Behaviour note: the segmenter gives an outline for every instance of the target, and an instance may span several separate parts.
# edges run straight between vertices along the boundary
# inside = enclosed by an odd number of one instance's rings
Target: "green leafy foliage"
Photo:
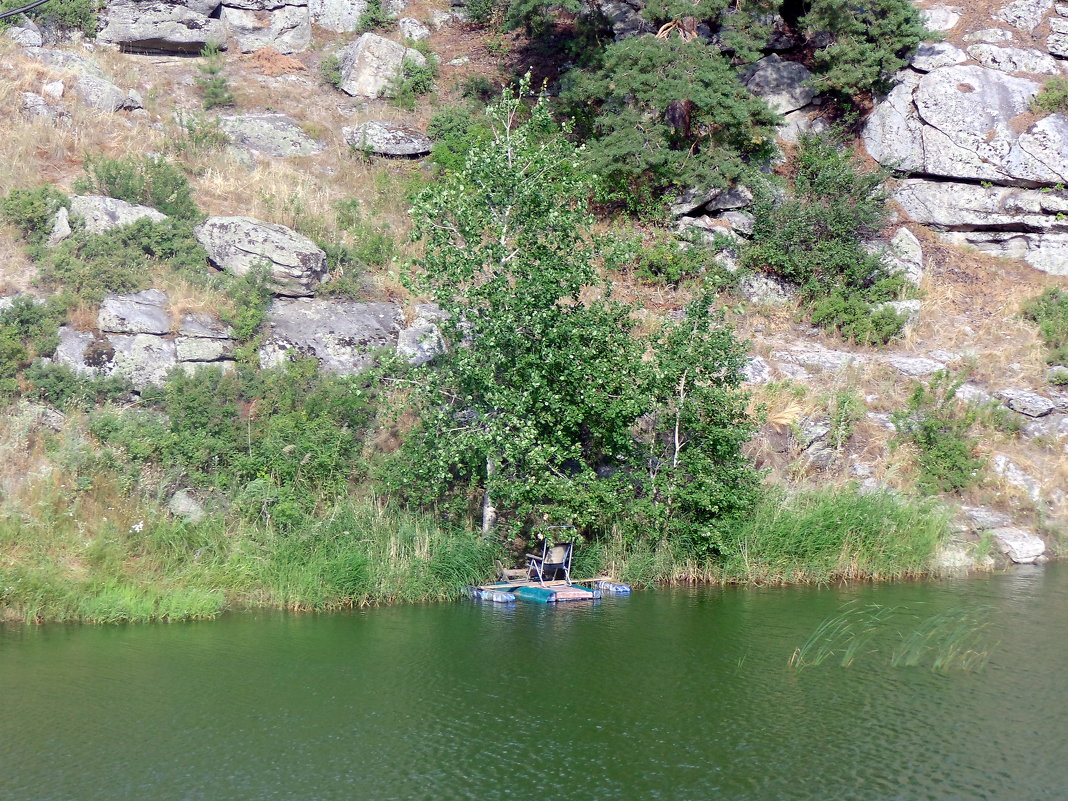
[[[865,92],[882,91],[889,88],[891,76],[907,64],[916,47],[930,35],[923,26],[919,10],[910,0],[867,0],[859,4],[850,0],[813,0],[809,10],[800,23],[809,30],[829,32],[832,42],[814,52],[815,75],[812,86],[818,91],[838,93],[850,97]]]
[[[367,4],[357,23],[357,32],[362,33],[374,30],[381,31],[389,30],[396,24],[396,20],[383,7],[382,0],[368,0]]]
[[[889,492],[863,492],[854,487],[830,488],[788,495],[780,490],[770,490],[741,524],[727,532],[717,544],[720,579],[748,583],[828,582],[872,577],[887,579],[914,577],[929,572],[934,551],[948,532],[948,513],[937,505]]]
[[[203,216],[196,205],[191,188],[185,175],[179,167],[161,156],[140,158],[130,157],[114,159],[106,156],[87,156],[84,165],[85,175],[74,183],[74,191],[81,194],[100,194],[133,203],[150,206],[169,216],[182,220],[200,220]]]
[[[1047,358],[1048,363],[1068,366],[1068,292],[1056,287],[1049,287],[1025,306],[1024,317],[1038,325],[1040,333],[1049,351]]]
[[[769,21],[778,11],[777,4],[768,0],[755,0],[745,3],[737,3],[725,0],[651,0],[646,3],[642,13],[644,17],[658,27],[674,21],[678,24],[684,21],[703,22],[717,33],[723,49],[732,54],[738,63],[748,63],[758,59],[771,31]]]
[[[704,188],[723,187],[733,182],[745,171],[745,161],[767,159],[774,151],[775,124],[779,118],[765,103],[749,94],[726,57],[700,40],[684,42],[677,38],[633,37],[606,47],[596,68],[569,72],[562,97],[569,114],[575,117],[577,134],[586,142],[586,154],[593,172],[602,178],[601,194],[634,209],[656,194],[696,186]]]
[[[895,299],[902,285],[902,278],[891,275],[878,254],[868,252],[862,244],[880,230],[886,218],[885,193],[881,187],[882,173],[862,169],[835,136],[804,135],[800,140],[786,197],[772,182],[757,183],[753,209],[755,220],[751,242],[742,252],[744,266],[774,274],[801,285],[802,296],[812,304],[812,321],[859,343],[884,343],[899,332],[904,320],[890,307],[875,308],[879,303]]]
[[[57,28],[61,30],[77,30],[90,38],[95,38],[97,31],[97,23],[98,13],[104,4],[103,0],[55,0],[26,13],[27,17],[48,28]],[[0,0],[0,11],[7,11],[26,5],[26,0]],[[18,22],[19,15],[14,17],[0,20],[0,31]]]
[[[51,248],[41,248],[36,251],[39,284],[78,300],[99,301],[109,292],[128,292],[146,288],[152,278],[148,268],[153,266],[188,278],[194,282],[203,283],[208,276],[206,255],[192,234],[193,223],[185,220],[170,218],[158,222],[142,218],[130,224],[117,227],[96,235],[78,232]]]
[[[324,85],[330,86],[336,89],[340,89],[342,80],[342,76],[339,57],[335,54],[328,54],[323,57],[320,63],[319,70],[320,79]]]
[[[439,171],[448,172],[462,168],[471,149],[490,140],[492,133],[484,114],[477,114],[461,106],[453,106],[444,109],[433,116],[427,128],[427,135],[433,140],[432,159]]]
[[[489,111],[493,139],[470,149],[462,166],[425,190],[414,203],[415,234],[425,246],[414,288],[436,300],[449,316],[442,328],[449,350],[430,367],[416,368],[408,379],[421,420],[391,465],[390,483],[411,500],[428,503],[452,499],[460,515],[466,514],[468,491],[476,491],[515,530],[545,517],[590,529],[610,518],[628,519],[636,536],[668,537],[699,544],[706,531],[750,502],[756,475],[739,451],[750,430],[743,397],[734,392],[744,351],[703,301],[678,325],[667,323],[652,343],[636,338],[629,308],[605,298],[590,299],[585,292],[599,284],[594,265],[606,256],[583,206],[589,185],[578,150],[564,139],[541,99],[527,109],[519,98],[507,95]],[[640,438],[634,432],[643,418]]]
[[[215,108],[235,105],[236,101],[230,89],[228,80],[224,73],[224,61],[222,53],[218,45],[213,42],[208,42],[201,52],[201,60],[196,66],[201,75],[196,80],[196,84],[201,91],[204,108],[208,110]]]
[[[21,374],[37,356],[50,356],[58,345],[57,330],[65,311],[62,305],[56,302],[39,303],[27,296],[16,296],[9,307],[0,312],[0,397],[16,394],[23,383],[20,379]]]
[[[69,198],[53,186],[47,185],[34,189],[15,189],[0,201],[0,219],[17,227],[31,245],[41,245],[51,233],[53,219],[59,208],[69,208],[70,204]]]
[[[970,433],[978,417],[977,409],[956,399],[956,394],[964,379],[940,371],[932,380],[929,387],[922,384],[917,385],[905,409],[895,413],[892,418],[900,439],[913,445],[917,448],[920,471],[918,486],[923,492],[958,492],[975,485],[980,480],[983,461],[977,455],[977,438]]]
[[[134,413],[105,409],[92,414],[90,424],[93,434],[137,463],[157,463],[179,473],[184,482],[225,491],[246,518],[283,531],[295,530],[321,503],[336,501],[348,492],[350,479],[360,463],[361,429],[367,419],[367,379],[339,378],[320,373],[313,359],[266,371],[244,370],[227,374],[206,368],[190,376],[176,370],[160,390],[143,392],[145,409]]]
[[[1031,102],[1032,110],[1036,112],[1055,113],[1063,113],[1068,112],[1068,78],[1058,76],[1048,79]]]
[[[397,105],[403,108],[414,108],[417,100],[421,96],[431,91],[437,74],[437,59],[433,54],[429,54],[423,64],[411,57],[407,57],[403,60],[401,73],[391,85],[392,95],[392,101]]]
[[[115,401],[129,397],[133,389],[128,380],[118,376],[102,377],[91,377],[78,375],[69,367],[45,361],[35,361],[24,371],[25,396],[48,403],[58,408],[68,408],[89,411],[99,404]]]

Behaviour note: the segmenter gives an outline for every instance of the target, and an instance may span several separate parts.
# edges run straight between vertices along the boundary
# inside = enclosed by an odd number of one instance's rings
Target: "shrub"
[[[229,88],[228,80],[223,72],[224,63],[222,54],[217,43],[209,42],[204,47],[201,53],[202,60],[197,64],[197,68],[201,75],[195,82],[201,91],[204,108],[208,110],[219,107],[234,105],[235,99]]]
[[[59,2],[51,2],[26,12],[26,16],[44,26],[50,28],[54,27],[63,30],[80,30],[86,37],[95,38],[97,31],[97,20],[98,12],[104,4],[103,0],[63,0]],[[0,11],[7,11],[26,5],[26,0],[0,0]],[[17,17],[0,20],[0,30],[9,27],[19,18]]]
[[[490,102],[498,93],[497,89],[489,79],[482,75],[470,75],[464,79],[460,87],[461,95],[465,98],[483,104]]]
[[[0,396],[17,393],[20,388],[19,374],[38,356],[50,356],[58,345],[57,330],[64,313],[64,307],[58,302],[39,303],[30,297],[18,296],[13,301],[11,306],[0,312]]]
[[[357,23],[357,34],[375,30],[381,31],[391,29],[397,21],[384,10],[382,0],[368,0],[367,4]]]
[[[884,343],[900,331],[904,319],[888,307],[876,308],[877,304],[894,299],[903,284],[901,278],[890,274],[879,254],[868,252],[862,244],[882,228],[886,217],[885,193],[881,186],[882,172],[862,170],[836,135],[805,135],[800,139],[785,199],[780,189],[768,181],[757,182],[753,209],[755,220],[751,242],[742,251],[742,264],[752,269],[769,272],[801,285],[802,296],[812,304],[812,321],[859,343]]]
[[[53,248],[41,249],[37,254],[39,282],[44,286],[81,300],[98,301],[109,292],[129,292],[147,287],[151,276],[148,268],[154,263],[168,271],[183,276],[196,283],[204,283],[208,278],[206,254],[192,235],[192,223],[183,220],[170,218],[157,222],[144,218],[130,224],[114,228],[95,236],[79,231]]]
[[[708,250],[682,242],[671,236],[662,236],[652,243],[640,248],[633,263],[636,276],[644,282],[674,285],[686,279],[697,277],[706,271],[706,265],[713,264]]]
[[[427,128],[427,135],[433,140],[432,159],[439,171],[446,172],[458,170],[462,167],[471,149],[489,140],[492,135],[483,115],[476,114],[460,106],[453,106],[444,109],[433,116]]]
[[[401,74],[391,83],[392,100],[395,104],[403,108],[414,108],[416,101],[418,97],[431,91],[437,74],[437,61],[434,55],[430,54],[422,64],[411,58],[406,57],[403,62]]]
[[[26,189],[14,189],[0,201],[0,219],[17,227],[30,244],[38,245],[44,242],[50,235],[55,214],[62,207],[69,208],[70,204],[69,198],[54,187],[49,185],[30,190]]]
[[[956,398],[956,392],[964,381],[964,377],[954,378],[946,372],[939,372],[932,380],[929,387],[922,384],[917,385],[905,410],[894,413],[892,418],[900,439],[911,443],[917,448],[920,471],[918,486],[924,492],[958,492],[975,485],[980,479],[983,462],[977,455],[978,440],[970,432],[979,414],[974,406],[960,403]]]
[[[479,25],[486,25],[499,20],[499,18],[504,9],[506,4],[501,3],[496,0],[470,0],[465,6],[465,11],[469,22]]]
[[[87,411],[99,404],[118,400],[130,396],[133,387],[127,379],[118,376],[104,377],[94,377],[80,376],[67,366],[43,361],[35,361],[25,371],[26,396],[47,403],[59,408],[73,408]]]
[[[561,94],[568,112],[575,118],[575,133],[586,141],[586,154],[593,172],[602,177],[601,194],[634,210],[661,193],[694,187],[711,188],[729,185],[743,173],[746,160],[763,160],[774,154],[775,124],[779,118],[764,102],[747,93],[729,59],[700,40],[684,42],[676,38],[634,37],[607,46],[598,66],[588,71],[574,70],[566,76],[567,89]]]
[[[1051,78],[1044,83],[1041,89],[1031,101],[1032,110],[1036,112],[1055,113],[1063,113],[1068,112],[1068,78],[1058,76]]]
[[[75,182],[74,191],[84,194],[101,194],[128,202],[150,206],[171,217],[183,220],[199,220],[203,216],[195,204],[191,187],[181,169],[165,158],[160,156],[140,158],[132,157],[114,159],[104,156],[87,156],[84,164],[85,176]]]
[[[330,86],[336,89],[340,89],[342,80],[342,76],[339,57],[335,54],[328,54],[323,57],[320,63],[319,70],[320,81],[325,85]]]
[[[1041,335],[1049,351],[1047,358],[1048,363],[1053,364],[1068,365],[1068,292],[1059,288],[1049,287],[1024,307],[1024,317],[1037,324]]]
[[[220,149],[232,141],[217,119],[199,114],[177,114],[175,120],[178,130],[178,135],[169,137],[168,150],[172,152],[196,154],[205,151]]]

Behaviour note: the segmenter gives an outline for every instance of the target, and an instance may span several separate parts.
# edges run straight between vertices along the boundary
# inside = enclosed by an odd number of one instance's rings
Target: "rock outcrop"
[[[207,43],[213,42],[224,48],[229,34],[225,23],[220,19],[211,17],[219,5],[218,0],[117,0],[107,4],[102,16],[102,28],[97,37],[100,42],[144,49],[181,53],[199,53]]]
[[[362,303],[353,301],[300,299],[274,301],[268,313],[259,354],[260,367],[274,367],[293,357],[311,357],[317,359],[322,369],[341,375],[357,374],[373,364],[375,350],[395,347],[403,322],[400,306],[390,303]]]
[[[185,315],[175,331],[168,295],[158,290],[151,289],[127,295],[109,295],[103,301],[97,320],[98,332],[78,331],[66,326],[59,330],[60,343],[53,357],[56,363],[70,367],[79,374],[93,376],[115,376],[127,379],[135,389],[162,384],[170,371],[178,367],[190,371],[209,364],[222,369],[233,369],[233,342],[229,328],[208,315]]]
[[[98,234],[112,228],[129,224],[144,218],[157,221],[166,220],[166,215],[151,207],[131,203],[102,195],[86,195],[71,197],[70,216],[81,220],[84,230],[91,234]]]
[[[315,288],[327,274],[326,253],[311,240],[284,226],[244,217],[213,217],[196,227],[194,233],[197,240],[205,249],[213,265],[241,277],[258,265],[265,265],[270,273],[273,291],[277,294],[294,297],[312,295]]]
[[[241,52],[249,52],[266,47],[272,47],[281,53],[299,52],[307,49],[311,41],[311,20],[307,0],[222,0],[221,19],[235,38]]]
[[[309,0],[309,9],[312,21],[320,27],[337,32],[355,32],[359,26],[360,19],[367,9],[368,5],[367,0]]]

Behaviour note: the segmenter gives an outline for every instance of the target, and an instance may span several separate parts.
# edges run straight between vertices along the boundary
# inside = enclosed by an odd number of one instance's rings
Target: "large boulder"
[[[309,0],[309,9],[312,21],[320,27],[337,32],[352,32],[358,29],[361,18],[368,8],[368,0]]]
[[[743,79],[748,90],[753,94],[764,99],[772,109],[783,114],[799,109],[809,104],[815,96],[815,91],[808,85],[812,73],[800,63],[782,60],[778,55],[772,54],[758,61],[743,74]]]
[[[140,96],[135,91],[125,91],[107,80],[96,76],[83,74],[78,77],[74,87],[84,104],[90,108],[109,113],[121,110],[131,110],[141,108]]]
[[[1000,47],[986,42],[969,46],[967,53],[984,67],[1010,73],[1016,72],[1043,75],[1060,75],[1061,71],[1057,60],[1048,54],[1038,50],[1012,47]]]
[[[183,53],[199,53],[207,43],[213,42],[224,48],[228,34],[226,23],[210,16],[220,4],[215,0],[116,0],[107,4],[102,18],[103,26],[97,37],[98,41],[138,48]]]
[[[373,33],[365,33],[353,43],[338,52],[341,80],[339,88],[351,96],[369,98],[393,96],[393,86],[401,76],[405,59],[424,66],[427,60],[421,53]]]
[[[298,124],[286,115],[278,113],[263,113],[228,116],[221,117],[219,121],[221,126],[235,143],[249,150],[268,156],[281,157],[313,155],[322,151],[323,146],[300,128]]]
[[[1005,526],[991,529],[991,533],[1000,551],[1014,563],[1019,564],[1031,564],[1039,560],[1044,556],[1046,548],[1043,540],[1033,533],[1022,529],[1010,526]]]
[[[242,52],[250,52],[269,46],[284,54],[306,50],[311,41],[311,21],[307,0],[224,0],[220,17],[234,36]]]
[[[314,357],[323,369],[339,375],[356,374],[372,365],[376,349],[396,347],[403,320],[399,306],[391,303],[363,303],[349,301],[300,299],[275,301],[268,312],[259,358],[261,367],[272,367],[294,357]]]
[[[153,208],[100,195],[87,195],[71,197],[70,216],[81,219],[85,231],[92,234],[98,234],[115,227],[129,224],[143,218],[159,221],[166,219],[166,215]]]
[[[284,226],[244,217],[211,217],[194,229],[195,238],[205,249],[214,265],[235,275],[242,276],[258,264],[266,265],[270,272],[274,293],[286,296],[304,296],[313,294],[315,288],[327,273],[326,253],[311,240]]]
[[[347,143],[358,150],[377,155],[397,157],[417,157],[429,154],[431,149],[431,140],[424,134],[409,128],[380,121],[368,121],[353,127],[343,127],[342,134]]]

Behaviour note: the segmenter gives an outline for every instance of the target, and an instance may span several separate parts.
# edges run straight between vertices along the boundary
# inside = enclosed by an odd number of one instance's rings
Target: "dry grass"
[[[265,47],[240,57],[242,61],[246,63],[253,69],[266,76],[275,77],[304,71],[308,68],[295,58],[283,54],[272,47]]]

